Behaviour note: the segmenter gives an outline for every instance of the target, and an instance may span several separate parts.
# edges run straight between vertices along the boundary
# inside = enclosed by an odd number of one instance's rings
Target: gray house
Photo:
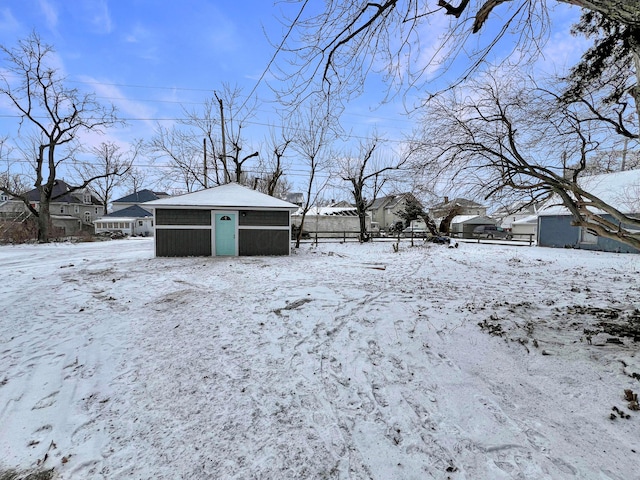
[[[404,223],[404,219],[398,214],[405,211],[407,206],[407,202],[418,200],[410,193],[399,193],[401,194],[383,196],[375,200],[368,210],[371,215],[371,221],[378,224],[381,229],[387,229],[398,222]]]
[[[66,235],[70,235],[75,234],[84,229],[89,229],[93,230],[93,222],[98,218],[104,215],[104,208],[99,200],[88,187],[83,189],[72,191],[70,186],[64,180],[55,180],[52,191],[52,197],[50,203],[50,209],[51,221],[53,226],[60,229]],[[30,203],[34,208],[39,209],[40,199],[40,194],[37,189],[33,189],[25,194]]]
[[[155,237],[155,256],[240,256],[263,255],[290,255],[291,214],[298,206],[253,190],[235,183],[228,184],[183,195],[147,202],[144,207],[154,209]]]
[[[566,207],[557,204],[540,211],[538,219],[538,245],[548,247],[571,248],[628,253],[640,253],[640,251],[620,242],[598,236],[588,229],[572,225],[573,218]],[[587,191],[595,195],[628,216],[640,217],[640,170],[630,170],[621,172],[585,177],[581,180],[581,186]],[[593,213],[600,214],[605,218],[616,221],[596,209],[592,209]]]

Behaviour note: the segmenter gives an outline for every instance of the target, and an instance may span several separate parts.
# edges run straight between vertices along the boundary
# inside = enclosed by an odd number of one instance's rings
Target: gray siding
[[[577,247],[579,244],[579,236],[580,232],[579,228],[570,225],[571,217],[556,215],[552,216],[539,216],[539,232],[538,245],[548,247]]]
[[[289,230],[239,230],[239,256],[274,255],[289,255]]]
[[[156,225],[199,225],[197,226],[211,225],[211,210],[183,209],[156,209],[155,215],[156,219]]]
[[[288,211],[248,211],[244,210],[240,211],[239,220],[239,226],[289,226],[289,220],[290,216]]]
[[[538,245],[545,247],[576,248],[590,250],[627,253],[640,253],[640,251],[620,242],[598,236],[597,243],[580,243],[580,234],[581,228],[571,225],[572,217],[565,215],[555,215],[553,216],[539,216],[539,232]],[[603,215],[604,218],[615,222],[610,215]]]
[[[207,229],[156,229],[156,256],[174,257],[191,256],[212,256],[212,247],[211,230]]]

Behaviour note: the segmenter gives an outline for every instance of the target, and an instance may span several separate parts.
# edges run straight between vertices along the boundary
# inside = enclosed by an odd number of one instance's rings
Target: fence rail
[[[304,232],[300,242],[307,243],[332,243],[360,242],[360,232],[356,231],[319,231],[315,232]],[[479,243],[516,243],[527,244],[530,246],[534,244],[534,234],[513,234],[514,238],[510,240],[502,239],[484,239],[459,233],[453,233],[449,236],[462,240],[471,241]],[[368,232],[370,242],[384,242],[408,240],[409,241],[422,240],[429,236],[423,232],[415,232],[414,231],[391,235],[384,235]],[[297,240],[294,234],[292,241]]]

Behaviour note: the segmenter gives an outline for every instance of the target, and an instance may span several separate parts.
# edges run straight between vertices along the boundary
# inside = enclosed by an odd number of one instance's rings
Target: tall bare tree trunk
[[[50,211],[50,203],[46,196],[46,192],[43,190],[41,190],[40,195],[40,202],[38,214],[37,218],[38,226],[38,243],[46,243],[49,241]]]

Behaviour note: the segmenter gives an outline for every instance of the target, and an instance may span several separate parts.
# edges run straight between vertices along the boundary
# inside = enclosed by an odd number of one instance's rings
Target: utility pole
[[[208,188],[208,179],[207,158],[207,151],[206,142],[206,138],[207,137],[203,138],[203,155],[204,163],[203,167],[204,175],[204,180],[203,184],[205,189]]]
[[[624,148],[622,154],[622,159],[621,164],[620,171],[624,171],[626,167],[626,160],[628,148],[628,144],[629,140],[628,138],[625,138],[624,143]]]
[[[227,160],[226,153],[226,145],[225,124],[224,117],[223,104],[222,99],[220,99],[214,90],[214,94],[219,103],[220,110],[221,124],[222,146],[222,156],[221,160],[223,165],[224,171],[224,175],[225,183],[229,183],[229,174],[226,161]]]

